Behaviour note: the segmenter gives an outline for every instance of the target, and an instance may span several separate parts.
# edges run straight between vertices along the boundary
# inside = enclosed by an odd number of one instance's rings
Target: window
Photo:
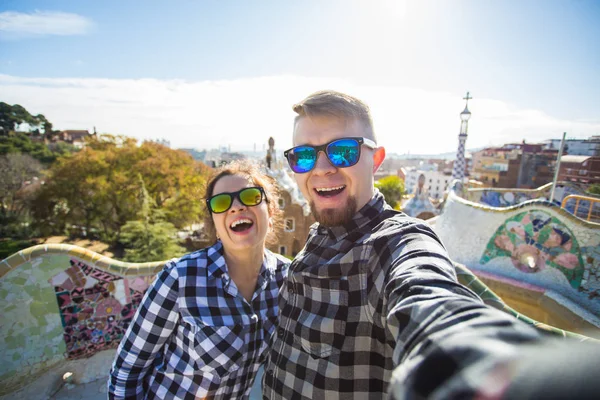
[[[295,230],[295,219],[293,218],[286,218],[284,222],[284,231],[289,232],[294,232]]]
[[[279,246],[279,254],[284,255],[286,255],[286,250],[287,252],[286,246]]]
[[[281,197],[280,197],[278,201],[278,205],[280,209],[284,209],[285,207],[285,199]]]

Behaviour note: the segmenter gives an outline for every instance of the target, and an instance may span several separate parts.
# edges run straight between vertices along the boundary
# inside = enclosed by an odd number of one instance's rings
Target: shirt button
[[[294,289],[293,286],[288,286],[288,292],[293,294],[294,293]]]
[[[283,328],[279,328],[278,331],[278,335],[280,338],[284,336],[284,330]]]
[[[267,374],[272,377],[274,373],[272,369],[268,369],[270,370],[267,370]]]

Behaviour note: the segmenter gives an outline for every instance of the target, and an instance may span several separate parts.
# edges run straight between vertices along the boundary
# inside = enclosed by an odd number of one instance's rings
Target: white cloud
[[[85,17],[76,14],[60,12],[46,11],[35,11],[32,13],[25,13],[10,11],[0,12],[0,38],[5,39],[13,39],[33,36],[56,35],[77,35],[87,33],[93,25],[92,21]]]
[[[42,113],[59,129],[92,129],[96,125],[98,132],[122,134],[140,139],[168,139],[173,147],[212,148],[230,145],[232,150],[261,150],[267,146],[268,137],[273,136],[279,151],[291,146],[292,105],[313,91],[324,89],[340,90],[361,98],[370,105],[379,142],[386,147],[388,153],[413,154],[452,152],[457,148],[460,123],[459,116],[464,107],[463,95],[394,86],[367,86],[339,80],[283,76],[221,81],[198,81],[139,79],[135,80],[54,78],[28,78],[0,75],[1,100],[13,104],[20,104],[33,113]],[[524,140],[532,142],[561,137],[564,130],[569,137],[586,138],[600,133],[600,121],[572,121],[555,118],[537,110],[517,109],[512,105],[493,99],[478,99],[476,95],[469,105],[472,115],[469,125],[467,148],[497,145]]]

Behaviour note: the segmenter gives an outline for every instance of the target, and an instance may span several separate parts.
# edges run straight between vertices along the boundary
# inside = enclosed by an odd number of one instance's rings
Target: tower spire
[[[459,143],[456,156],[454,163],[452,175],[452,179],[457,179],[462,182],[464,181],[465,173],[466,162],[465,157],[465,149],[467,136],[468,122],[469,118],[471,117],[471,113],[468,109],[468,101],[472,98],[469,91],[467,91],[466,96],[462,99],[466,100],[465,109],[460,113],[461,124],[459,136]]]

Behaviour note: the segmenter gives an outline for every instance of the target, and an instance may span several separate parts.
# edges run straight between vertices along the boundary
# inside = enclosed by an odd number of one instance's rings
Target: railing
[[[593,222],[600,222],[600,198],[591,197],[579,195],[567,195],[562,202],[561,207],[578,217]],[[568,204],[570,200],[574,200],[575,202],[574,206]]]

